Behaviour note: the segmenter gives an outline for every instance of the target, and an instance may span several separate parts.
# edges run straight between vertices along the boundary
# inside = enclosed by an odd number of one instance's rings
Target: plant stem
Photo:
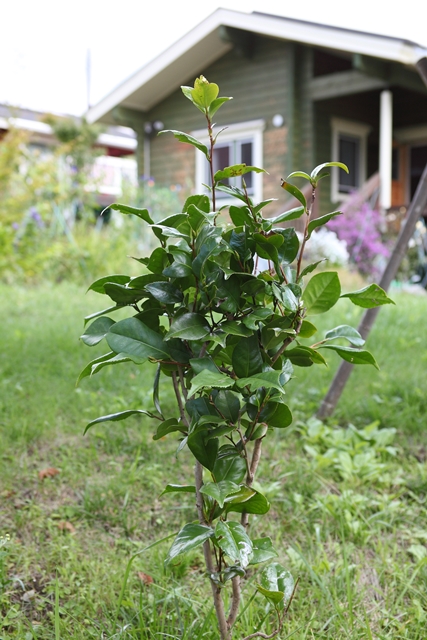
[[[185,412],[179,387],[178,378],[177,380],[176,372],[172,372],[172,376],[173,386],[177,401],[179,409],[180,416],[183,423],[188,429],[189,426],[188,421],[186,417]]]
[[[304,232],[303,239],[297,265],[297,280],[299,276],[301,269],[302,260],[307,239],[308,227],[310,220],[315,199],[316,191],[315,187],[313,187],[310,205],[307,211],[305,227]]]
[[[229,627],[226,620],[223,601],[220,588],[214,583],[210,577],[215,571],[212,554],[211,544],[207,539],[203,544],[203,549],[205,564],[210,580],[214,604],[219,627],[221,640],[230,640]],[[203,499],[200,490],[203,485],[203,468],[200,462],[196,460],[195,468],[196,505],[200,524],[208,526],[204,515],[203,506]]]

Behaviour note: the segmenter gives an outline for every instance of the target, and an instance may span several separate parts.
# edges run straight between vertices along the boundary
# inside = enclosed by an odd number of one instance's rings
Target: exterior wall
[[[290,169],[288,137],[293,118],[290,106],[293,96],[289,86],[293,84],[293,67],[292,44],[271,39],[255,37],[253,41],[251,57],[237,56],[235,49],[206,69],[200,69],[199,75],[205,75],[210,81],[219,84],[220,95],[233,96],[233,100],[225,104],[218,113],[217,130],[224,125],[260,119],[265,121],[263,140],[264,169],[270,173],[263,180],[263,198],[278,198],[278,202],[266,209],[272,215],[283,210],[287,195],[280,187],[280,178],[285,178]],[[157,183],[165,186],[180,185],[185,196],[192,190],[195,174],[195,152],[193,147],[178,142],[169,133],[151,139],[151,174]],[[179,89],[145,115],[148,121],[161,120],[165,129],[174,129],[190,132],[204,127],[204,117],[184,97]],[[275,114],[280,114],[284,121],[282,126],[274,127],[271,120]],[[189,78],[186,84],[192,85],[195,78]]]

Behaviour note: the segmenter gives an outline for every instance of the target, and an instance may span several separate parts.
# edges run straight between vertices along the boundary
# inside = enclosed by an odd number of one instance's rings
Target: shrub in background
[[[381,231],[383,220],[380,212],[373,208],[366,202],[358,211],[353,212],[348,216],[338,216],[329,223],[329,229],[337,234],[338,238],[346,243],[351,262],[365,278],[372,279],[381,275],[387,258],[390,253]]]

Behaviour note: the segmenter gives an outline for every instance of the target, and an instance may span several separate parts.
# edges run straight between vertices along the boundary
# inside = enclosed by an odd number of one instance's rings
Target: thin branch
[[[232,580],[232,597],[230,609],[227,621],[228,628],[231,629],[235,622],[237,617],[240,605],[241,593],[241,583],[240,576],[235,576]]]
[[[301,269],[301,265],[305,247],[307,240],[308,227],[310,220],[311,216],[316,195],[316,190],[313,186],[310,206],[307,211],[305,228],[304,231],[303,240],[300,251],[297,264],[297,280],[299,276]]]
[[[219,627],[221,640],[230,640],[229,628],[227,624],[221,592],[220,588],[210,579],[211,586],[214,604]],[[196,460],[195,467],[196,505],[200,524],[208,526],[205,517],[203,509],[203,499],[200,490],[203,485],[203,468],[200,462]],[[210,541],[206,540],[203,544],[203,549],[205,565],[210,578],[215,572]]]
[[[185,381],[183,373],[182,368],[181,366],[178,366],[178,370],[181,387],[182,393],[184,397],[185,400],[187,400],[188,394],[187,389],[185,385]]]
[[[188,429],[189,425],[185,412],[179,387],[178,381],[177,379],[176,372],[172,372],[172,378],[174,390],[176,397],[179,409],[180,416],[183,423]]]

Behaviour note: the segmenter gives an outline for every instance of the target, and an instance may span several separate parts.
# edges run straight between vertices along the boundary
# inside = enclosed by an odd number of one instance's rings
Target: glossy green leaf
[[[302,204],[305,209],[307,208],[306,198],[305,197],[301,191],[295,186],[283,180],[281,184],[281,187],[289,193]]]
[[[236,522],[229,521],[225,522],[219,521],[216,526],[215,533],[216,543],[234,563],[238,563],[244,568],[248,567],[253,555],[253,550],[252,543],[243,526]]]
[[[289,179],[297,177],[305,179],[311,182],[311,176],[306,173],[307,172],[299,171],[295,171],[288,175],[287,179]]]
[[[168,340],[171,338],[179,338],[183,340],[199,340],[204,338],[210,334],[210,327],[204,316],[196,313],[189,312],[180,316],[173,321],[171,327],[165,336],[164,340]]]
[[[299,219],[305,212],[305,206],[300,206],[295,208],[294,208],[283,213],[273,218],[270,218],[269,221],[273,224],[278,224],[286,221],[290,221],[295,219]]]
[[[105,292],[112,300],[118,304],[123,305],[128,305],[136,303],[142,299],[147,297],[147,293],[143,290],[127,288],[129,287],[124,285],[113,283],[106,283],[104,286]]]
[[[323,163],[314,168],[311,173],[311,177],[312,181],[316,182],[319,178],[321,172],[325,169],[331,167],[337,167],[343,169],[348,175],[349,171],[349,170],[347,166],[343,163],[339,162],[326,162],[328,163]]]
[[[245,513],[257,515],[263,515],[269,511],[270,507],[270,503],[261,493],[243,486],[238,494],[230,496],[226,499],[226,503],[225,507],[227,512],[241,513]]]
[[[209,116],[212,118],[219,108],[226,102],[233,99],[232,97],[219,97],[214,100],[211,103],[208,110],[209,112]]]
[[[299,302],[297,298],[296,298],[289,285],[281,285],[277,283],[273,283],[272,287],[273,293],[276,298],[283,306],[286,310],[294,312],[298,310]]]
[[[105,294],[104,284],[108,283],[125,284],[131,280],[130,276],[126,275],[116,274],[106,276],[98,279],[91,284],[87,291],[94,291],[103,294]]]
[[[241,389],[247,385],[252,391],[256,391],[259,387],[274,388],[283,393],[284,391],[280,379],[281,372],[271,369],[254,375],[250,377],[241,378],[236,381],[237,387]]]
[[[246,225],[252,228],[254,223],[253,218],[250,211],[247,207],[243,207],[229,206],[229,214],[231,219],[236,227],[240,227]]]
[[[298,253],[299,247],[299,240],[294,228],[287,228],[285,229],[275,229],[276,233],[279,233],[283,236],[284,240],[283,244],[279,247],[278,252],[279,258],[281,263],[288,265],[292,263],[295,259]]]
[[[178,303],[182,302],[183,298],[183,294],[174,284],[167,282],[155,282],[145,286],[145,290],[151,294],[154,298],[160,302],[165,305]]]
[[[219,88],[217,84],[208,82],[204,76],[201,76],[195,80],[194,87],[191,91],[191,98],[193,102],[204,110],[209,108],[213,101],[217,99],[219,91]]]
[[[237,421],[240,409],[240,401],[238,395],[231,391],[227,390],[220,390],[214,399],[215,406],[220,413],[224,418],[226,420],[234,424]]]
[[[209,152],[207,146],[192,136],[180,131],[172,130],[165,130],[158,133],[158,135],[166,133],[172,133],[176,139],[181,142],[189,144],[195,147],[201,151],[209,162],[210,157]]]
[[[150,215],[148,210],[143,208],[142,209],[138,208],[132,207],[128,205],[117,203],[115,203],[108,206],[107,208],[113,209],[118,211],[123,214],[134,215],[140,218],[149,224],[153,224],[153,221]]]
[[[255,335],[247,338],[244,338],[237,343],[232,355],[232,363],[235,374],[240,378],[244,378],[249,377],[257,373],[261,372],[263,364],[262,357],[257,337]]]
[[[115,355],[112,351],[108,353],[98,357],[87,364],[80,373],[78,378],[76,382],[76,386],[78,386],[81,380],[86,377],[92,375],[92,367],[97,364],[111,360]]]
[[[246,196],[246,194],[240,189],[236,187],[223,185],[219,184],[216,188],[217,191],[220,191],[232,197],[234,197],[242,201],[247,204],[248,199],[250,204],[252,204],[252,200]]]
[[[329,349],[334,351],[343,359],[353,364],[368,364],[372,365],[379,370],[379,367],[373,355],[369,351],[363,350],[352,349],[351,347],[346,347],[339,345],[335,345],[325,344],[318,347],[324,349]]]
[[[184,214],[187,213],[191,205],[193,205],[198,209],[204,213],[209,215],[210,209],[210,201],[208,195],[190,195],[186,200],[182,210]]]
[[[190,364],[195,374],[198,374],[206,370],[208,370],[214,373],[219,373],[218,367],[215,364],[211,357],[205,356],[206,357],[190,359]]]
[[[223,389],[228,388],[234,385],[234,380],[228,376],[219,372],[215,373],[211,371],[203,371],[195,376],[191,382],[190,396],[196,393],[201,389],[206,388],[214,388]]]
[[[168,484],[160,495],[163,496],[164,494],[171,493],[190,493],[195,494],[196,492],[196,487],[193,485],[186,485]]]
[[[109,317],[104,316],[95,320],[85,331],[85,333],[81,336],[81,340],[88,346],[93,346],[99,343],[105,337],[108,332],[110,328],[115,322]]]
[[[289,408],[286,404],[269,401],[260,413],[258,422],[266,422],[269,427],[280,428],[287,428],[292,422],[292,414]]]
[[[137,357],[141,359],[152,358],[156,360],[172,360],[167,346],[160,335],[150,329],[139,320],[135,318],[127,318],[113,325],[106,337],[108,343],[111,349],[116,352]]]
[[[340,325],[326,332],[325,336],[325,340],[330,340],[338,338],[344,338],[348,340],[351,344],[357,347],[361,347],[365,344],[365,340],[361,336],[359,332],[354,328],[350,326],[346,325]]]
[[[259,322],[263,322],[273,315],[274,312],[272,308],[261,308],[257,307],[250,314],[242,318],[243,324],[252,330],[257,330]]]
[[[168,265],[168,255],[165,249],[161,247],[157,247],[152,253],[148,260],[146,265],[148,270],[154,274],[158,274],[162,273],[164,268]]]
[[[178,422],[175,418],[169,418],[171,419],[163,420],[157,428],[156,432],[153,436],[153,440],[158,440],[162,438],[171,433],[181,431],[179,432],[185,433],[186,429],[182,422]]]
[[[224,480],[217,483],[211,482],[204,484],[200,491],[202,494],[207,495],[214,499],[222,509],[223,507],[225,498],[239,491],[239,485],[238,485],[231,481]]]
[[[315,229],[324,225],[332,219],[337,216],[342,215],[342,211],[336,211],[314,219],[310,221],[307,231],[307,239],[310,238],[312,233]]]
[[[306,309],[307,315],[312,315],[324,313],[334,306],[340,297],[341,291],[341,287],[337,273],[333,272],[323,272],[312,277],[303,293],[303,297],[304,305]]]
[[[214,530],[209,527],[203,525],[190,523],[185,525],[178,534],[169,550],[164,564],[168,564],[180,555],[191,551],[201,545],[207,540],[214,536]]]
[[[327,366],[327,362],[319,352],[309,347],[305,346],[296,346],[285,351],[284,356],[297,366],[311,366],[304,361],[307,359],[314,364],[322,364]]]
[[[386,304],[395,304],[394,301],[389,298],[384,290],[376,284],[373,283],[357,291],[344,294],[342,294],[341,298],[349,298],[353,304],[366,308],[372,308]]]
[[[325,261],[327,259],[323,259],[308,265],[302,270],[298,279],[299,283],[303,277],[308,274],[312,272],[316,269],[318,265]]]
[[[244,337],[248,337],[252,335],[252,331],[240,322],[231,320],[221,323],[221,330],[228,334]]]
[[[272,563],[264,568],[260,576],[260,580],[257,586],[259,592],[263,594],[266,598],[276,606],[285,607],[292,596],[295,586],[294,580],[292,576],[283,566],[278,563]]]
[[[224,445],[219,450],[215,464],[212,473],[216,482],[227,480],[239,484],[243,481],[247,471],[245,459],[240,456],[234,447],[230,445]]]
[[[309,338],[316,334],[317,332],[317,327],[315,327],[312,323],[307,320],[303,320],[300,330],[299,334],[299,337],[304,338]]]
[[[219,447],[218,439],[216,438],[211,439],[207,438],[208,430],[194,431],[188,435],[187,444],[188,447],[196,459],[206,468],[212,471],[214,467]]]
[[[255,565],[269,560],[273,558],[278,556],[278,554],[273,547],[272,542],[270,537],[265,537],[253,540],[252,539],[253,549],[253,555],[251,560],[250,565]]]
[[[158,418],[153,414],[145,410],[128,410],[120,412],[103,416],[96,419],[90,422],[86,427],[84,431],[84,435],[93,425],[105,422],[114,421],[112,422],[124,420],[133,415],[142,415],[147,416],[151,418]]]
[[[245,164],[235,164],[237,165],[228,166],[221,170],[217,171],[214,175],[214,182],[218,182],[230,178],[243,175],[250,172],[261,173],[267,173],[264,169],[252,166],[248,166]]]

